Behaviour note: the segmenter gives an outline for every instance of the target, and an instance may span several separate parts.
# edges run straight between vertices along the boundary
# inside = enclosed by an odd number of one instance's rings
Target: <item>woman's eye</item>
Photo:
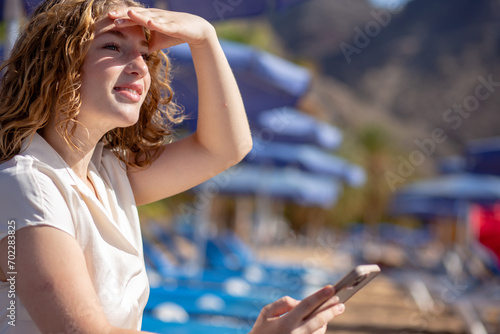
[[[106,49],[112,50],[114,51],[118,51],[119,49],[118,45],[114,44],[107,44],[103,47]]]
[[[148,53],[144,53],[143,52],[142,57],[145,61],[148,61],[150,59],[150,55]]]

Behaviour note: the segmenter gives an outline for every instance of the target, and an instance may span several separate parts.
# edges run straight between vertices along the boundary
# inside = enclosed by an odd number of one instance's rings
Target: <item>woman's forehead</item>
[[[94,30],[96,34],[98,34],[110,29],[111,29],[115,26],[114,22],[115,21],[111,19],[106,15],[102,17],[97,20],[96,21],[94,25]]]
[[[119,37],[122,36],[127,38],[131,37],[132,38],[143,39],[144,41],[140,43],[147,45],[147,39],[146,35],[142,26],[138,25],[121,28],[116,26],[113,20],[106,16],[96,21],[94,30],[95,34],[95,39],[102,35],[109,33]]]

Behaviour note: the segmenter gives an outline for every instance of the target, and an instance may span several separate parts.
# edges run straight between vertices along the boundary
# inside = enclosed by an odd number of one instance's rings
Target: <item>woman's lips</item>
[[[142,90],[136,89],[138,88],[124,87],[115,87],[114,90],[118,94],[134,102],[140,102],[142,93]]]

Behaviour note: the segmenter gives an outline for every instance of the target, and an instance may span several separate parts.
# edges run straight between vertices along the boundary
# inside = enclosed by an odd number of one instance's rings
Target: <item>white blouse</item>
[[[89,167],[89,176],[95,187],[98,197],[85,185],[52,147],[40,135],[35,134],[31,142],[25,141],[21,153],[5,163],[0,164],[0,239],[13,234],[15,230],[28,226],[48,225],[66,232],[75,238],[84,253],[90,276],[109,323],[117,327],[140,330],[143,311],[149,295],[149,285],[145,269],[139,221],[133,193],[124,167],[114,154],[100,143],[96,148]],[[0,333],[40,333],[12,288],[10,282],[0,282]],[[11,302],[15,301],[15,322],[13,322]],[[6,273],[7,277],[16,276]]]

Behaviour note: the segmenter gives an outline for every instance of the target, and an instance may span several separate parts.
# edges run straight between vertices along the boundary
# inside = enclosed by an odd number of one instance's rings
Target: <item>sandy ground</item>
[[[424,312],[419,309],[408,292],[396,282],[387,275],[382,274],[347,302],[345,313],[330,323],[328,329],[328,333],[343,334],[351,333],[362,334],[389,334],[393,333],[404,334],[418,333],[425,334],[466,334],[463,320],[450,309],[445,307],[433,312]],[[258,250],[259,257],[269,261],[320,265],[323,268],[345,272],[349,271],[353,264],[349,257],[338,253],[334,254],[327,252],[320,248],[286,247],[262,249]]]

